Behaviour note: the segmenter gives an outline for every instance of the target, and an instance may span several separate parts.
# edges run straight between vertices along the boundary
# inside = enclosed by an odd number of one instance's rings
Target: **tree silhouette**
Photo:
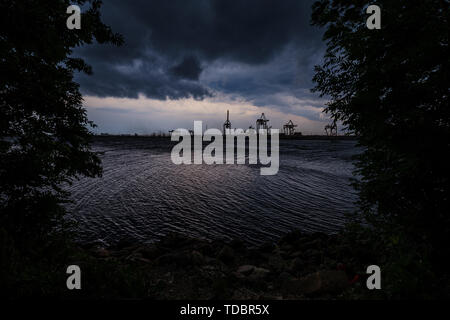
[[[422,261],[429,257],[435,271],[443,269],[443,259],[449,255],[447,245],[450,239],[449,180],[448,158],[444,154],[449,154],[450,109],[449,104],[449,67],[448,34],[449,2],[438,0],[376,1],[381,8],[381,30],[369,30],[366,26],[366,20],[369,16],[365,11],[368,5],[367,1],[351,0],[320,0],[313,5],[312,24],[326,28],[324,36],[327,48],[323,64],[316,67],[314,79],[316,86],[314,90],[330,98],[326,111],[335,119],[341,121],[350,131],[359,135],[359,143],[366,148],[358,162],[358,172],[362,178],[356,185],[360,195],[360,204],[366,220],[375,227],[386,248],[390,248],[390,259],[398,259]],[[405,259],[407,251],[411,254],[411,258]],[[405,271],[409,262],[405,264]]]
[[[96,41],[100,43],[109,43],[120,45],[123,41],[121,36],[112,32],[110,28],[101,22],[100,11],[101,1],[65,1],[1,0],[0,10],[3,14],[0,23],[0,224],[14,240],[24,242],[44,239],[61,222],[64,211],[61,205],[67,195],[61,188],[61,183],[70,182],[72,178],[81,175],[94,177],[101,174],[100,159],[89,150],[90,127],[94,124],[87,119],[78,84],[73,81],[73,72],[78,71],[91,73],[91,68],[81,59],[70,56],[73,48]],[[69,16],[65,11],[70,4],[76,4],[83,8],[81,18],[81,30],[69,30],[66,26],[66,21]]]

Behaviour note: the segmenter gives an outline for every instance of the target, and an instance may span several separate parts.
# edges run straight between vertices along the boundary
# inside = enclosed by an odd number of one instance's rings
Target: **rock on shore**
[[[275,243],[268,243],[256,248],[249,248],[239,241],[224,242],[220,241],[208,241],[190,238],[177,234],[168,235],[160,241],[152,244],[121,244],[111,247],[91,246],[85,249],[94,259],[112,262],[118,265],[123,265],[138,269],[146,278],[141,280],[146,283],[148,297],[158,299],[312,299],[337,298],[361,285],[361,278],[357,273],[357,263],[346,257],[351,249],[345,246],[338,235],[306,234],[296,231],[288,234]]]

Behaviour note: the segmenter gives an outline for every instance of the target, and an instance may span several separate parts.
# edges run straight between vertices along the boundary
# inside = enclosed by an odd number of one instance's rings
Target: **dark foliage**
[[[328,42],[324,63],[317,67],[314,79],[316,86],[314,90],[331,99],[325,111],[360,137],[359,142],[367,149],[358,159],[358,173],[363,179],[355,183],[360,195],[360,204],[365,219],[376,231],[378,241],[382,242],[387,257],[386,268],[393,294],[399,290],[403,292],[436,292],[445,285],[441,278],[447,273],[444,262],[449,256],[448,244],[450,239],[449,176],[448,162],[450,129],[448,28],[449,22],[449,2],[440,0],[376,1],[381,8],[381,30],[369,30],[366,26],[366,15],[367,2],[354,0],[324,0],[315,2],[313,9],[312,23],[327,28],[323,39]],[[440,276],[441,284],[436,289],[428,271]]]
[[[82,60],[71,56],[72,48],[92,42],[122,44],[122,38],[101,22],[99,9],[101,1],[63,1],[1,0],[0,9],[2,16],[0,23],[0,225],[13,241],[23,249],[31,244],[36,245],[46,241],[53,231],[61,229],[64,210],[61,204],[66,198],[66,193],[61,189],[61,185],[80,175],[97,176],[101,174],[100,160],[95,154],[89,151],[90,127],[94,124],[87,119],[78,84],[73,81],[73,71],[91,72],[91,68]],[[65,11],[70,4],[77,4],[82,7],[81,30],[69,30],[66,26],[66,20],[69,16]]]

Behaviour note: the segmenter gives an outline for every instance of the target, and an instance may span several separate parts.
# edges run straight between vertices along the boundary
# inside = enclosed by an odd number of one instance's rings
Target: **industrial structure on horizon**
[[[223,133],[225,133],[228,128],[230,131],[231,127],[231,123],[229,119],[229,110],[227,110],[227,118],[223,125]]]
[[[302,136],[302,133],[300,131],[296,131],[296,127],[299,125],[294,124],[292,120],[290,120],[283,125],[283,129],[280,132],[281,136],[288,137],[295,137]],[[257,120],[256,118],[255,129],[251,124],[248,129],[252,129],[259,133],[261,129],[262,130],[269,130],[273,128],[269,124],[269,118],[268,120],[263,112]],[[336,120],[331,123],[326,125],[324,128],[326,136],[338,136],[338,132]],[[232,127],[229,110],[227,110],[226,120],[223,124],[223,135],[230,131]],[[189,132],[192,136],[194,134],[193,130],[189,130]],[[169,133],[171,133],[175,130],[169,130]]]
[[[283,124],[283,131],[281,134],[286,136],[290,136],[301,135],[301,132],[296,132],[294,127],[298,127],[291,121],[293,120],[289,120],[284,126]],[[268,120],[263,112],[260,117],[256,121],[255,128],[256,126],[256,130],[258,133],[260,129],[265,130],[269,130],[273,127],[268,125],[269,119]],[[232,128],[229,114],[229,110],[227,110],[227,115],[226,120],[223,125],[223,132],[225,133]],[[254,127],[250,125],[248,129],[255,129]]]
[[[283,124],[283,134],[286,135],[295,135],[295,127],[297,127],[297,125],[293,125],[295,124],[291,121],[293,120],[289,120],[284,126]]]
[[[321,137],[321,135],[309,135],[303,136],[301,132],[296,130],[297,126],[292,120],[288,120],[288,122],[284,124],[282,130],[280,130],[280,137],[289,139],[292,138],[294,139],[302,137]],[[338,132],[337,121],[333,120],[330,124],[325,125],[324,129],[325,133],[324,137],[328,139],[336,137],[342,138],[347,138],[351,139],[357,136],[347,133],[343,135],[339,135]],[[256,118],[255,127],[251,125],[247,129],[255,130],[258,134],[262,130],[270,131],[273,127],[269,125],[269,118],[268,120],[263,112],[257,120]],[[223,125],[223,134],[226,134],[232,130],[232,124],[230,118],[230,113],[228,109],[227,111],[226,119]],[[148,134],[141,135],[144,136],[163,137],[167,135],[161,131],[161,130],[158,133]],[[133,134],[118,134],[121,136],[142,136],[135,133]],[[107,136],[111,135],[114,136],[114,134],[104,133],[100,133],[95,135],[103,136]],[[191,129],[186,131],[188,131],[190,135],[194,135],[194,130]],[[168,130],[169,136],[175,131],[173,130]],[[208,127],[206,124],[206,131]]]

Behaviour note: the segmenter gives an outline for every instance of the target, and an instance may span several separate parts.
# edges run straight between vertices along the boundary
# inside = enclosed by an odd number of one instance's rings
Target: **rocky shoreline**
[[[335,299],[360,298],[365,286],[365,249],[359,250],[348,239],[339,234],[333,235],[318,233],[310,234],[294,231],[284,236],[277,243],[268,243],[255,248],[249,248],[243,242],[236,240],[230,242],[218,241],[208,241],[190,238],[177,234],[172,234],[153,244],[134,244],[124,243],[107,248],[96,245],[83,246],[82,250],[92,259],[96,261],[135,271],[139,274],[137,283],[141,284],[145,290],[145,298],[158,299],[235,299],[240,300],[257,299]]]

